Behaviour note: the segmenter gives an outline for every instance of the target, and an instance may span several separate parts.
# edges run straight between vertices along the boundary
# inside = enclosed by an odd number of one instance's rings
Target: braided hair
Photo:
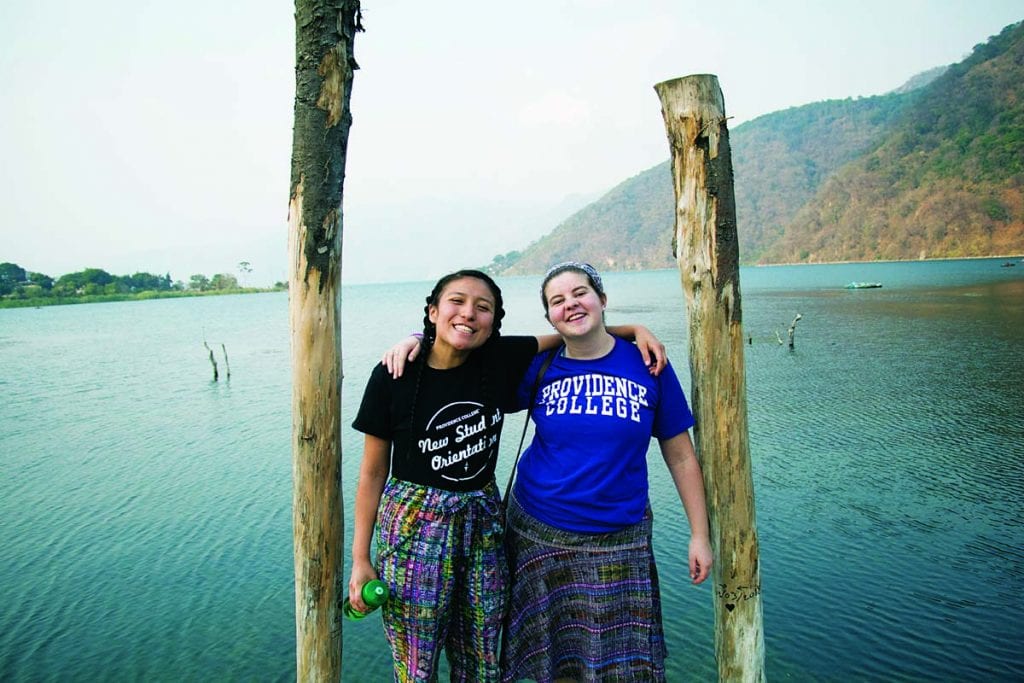
[[[502,295],[500,288],[491,277],[482,271],[470,269],[462,269],[446,275],[438,280],[430,294],[425,300],[423,323],[424,327],[420,353],[415,362],[417,371],[410,416],[409,415],[410,426],[414,426],[414,418],[422,376],[432,347],[436,339],[436,325],[430,321],[430,307],[439,305],[441,296],[447,286],[457,280],[468,277],[480,280],[489,288],[495,300],[492,331],[487,343],[500,336],[501,321],[505,314]],[[482,395],[486,401],[489,397],[489,385],[485,366],[481,366],[481,381]]]

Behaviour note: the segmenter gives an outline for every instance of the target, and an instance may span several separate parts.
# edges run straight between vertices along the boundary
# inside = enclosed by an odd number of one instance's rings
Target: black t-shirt
[[[391,441],[391,476],[415,483],[453,491],[478,490],[493,478],[505,410],[514,407],[516,389],[538,348],[535,337],[498,337],[473,352],[463,364],[455,368],[440,370],[428,367],[424,359],[407,368],[402,377],[394,380],[380,363],[372,371],[353,427],[359,431]]]

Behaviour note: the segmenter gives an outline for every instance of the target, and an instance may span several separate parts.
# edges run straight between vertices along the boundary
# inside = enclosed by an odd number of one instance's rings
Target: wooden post
[[[803,318],[801,314],[797,313],[788,331],[788,346],[792,351],[795,347],[795,331],[797,322]]]
[[[231,375],[229,362],[228,357],[226,350],[226,346],[223,342],[221,345],[226,369],[226,376],[229,381]]]
[[[765,680],[761,587],[747,419],[737,237],[731,156],[722,92],[714,75],[695,75],[656,84],[671,150],[676,206],[674,245],[688,307],[692,393],[696,423],[694,431],[705,482],[714,559],[713,567],[716,657],[720,681],[761,681]]]
[[[341,492],[341,324],[342,198],[348,135],[351,124],[349,103],[354,68],[353,41],[356,31],[361,30],[359,0],[296,0],[296,85],[289,212],[289,298],[293,384],[292,416],[293,506],[297,681],[340,681],[342,658],[341,617],[339,597],[343,597],[343,502]]]
[[[204,339],[204,346],[207,350],[209,355],[209,359],[211,363],[213,370],[213,380],[214,382],[218,381],[219,376],[218,372],[218,368],[213,351],[212,350]]]

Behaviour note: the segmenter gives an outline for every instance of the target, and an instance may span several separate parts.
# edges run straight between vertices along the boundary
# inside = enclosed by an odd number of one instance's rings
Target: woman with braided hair
[[[357,489],[349,596],[356,609],[365,609],[359,591],[365,582],[379,577],[388,584],[391,596],[382,609],[385,633],[392,649],[395,681],[435,681],[440,651],[446,651],[452,681],[491,682],[500,679],[498,651],[506,598],[507,568],[494,472],[504,412],[515,400],[516,388],[537,351],[555,347],[560,337],[499,337],[504,310],[500,288],[483,272],[462,269],[439,280],[426,300],[422,351],[408,374],[379,364],[371,374],[353,427],[364,433],[364,450]],[[655,366],[664,366],[664,349],[644,328],[625,326],[614,331],[642,337],[645,355],[658,357]],[[371,541],[376,525],[376,563],[371,558]],[[410,354],[407,342],[402,361]]]

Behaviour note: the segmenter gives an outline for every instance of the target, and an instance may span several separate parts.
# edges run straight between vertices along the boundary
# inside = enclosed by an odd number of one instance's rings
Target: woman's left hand
[[[635,325],[635,343],[651,375],[657,376],[667,366],[667,357],[665,345],[647,328],[641,325]]]
[[[690,576],[694,585],[698,585],[709,577],[713,561],[713,557],[709,542],[706,538],[691,538],[689,546],[689,566]]]

